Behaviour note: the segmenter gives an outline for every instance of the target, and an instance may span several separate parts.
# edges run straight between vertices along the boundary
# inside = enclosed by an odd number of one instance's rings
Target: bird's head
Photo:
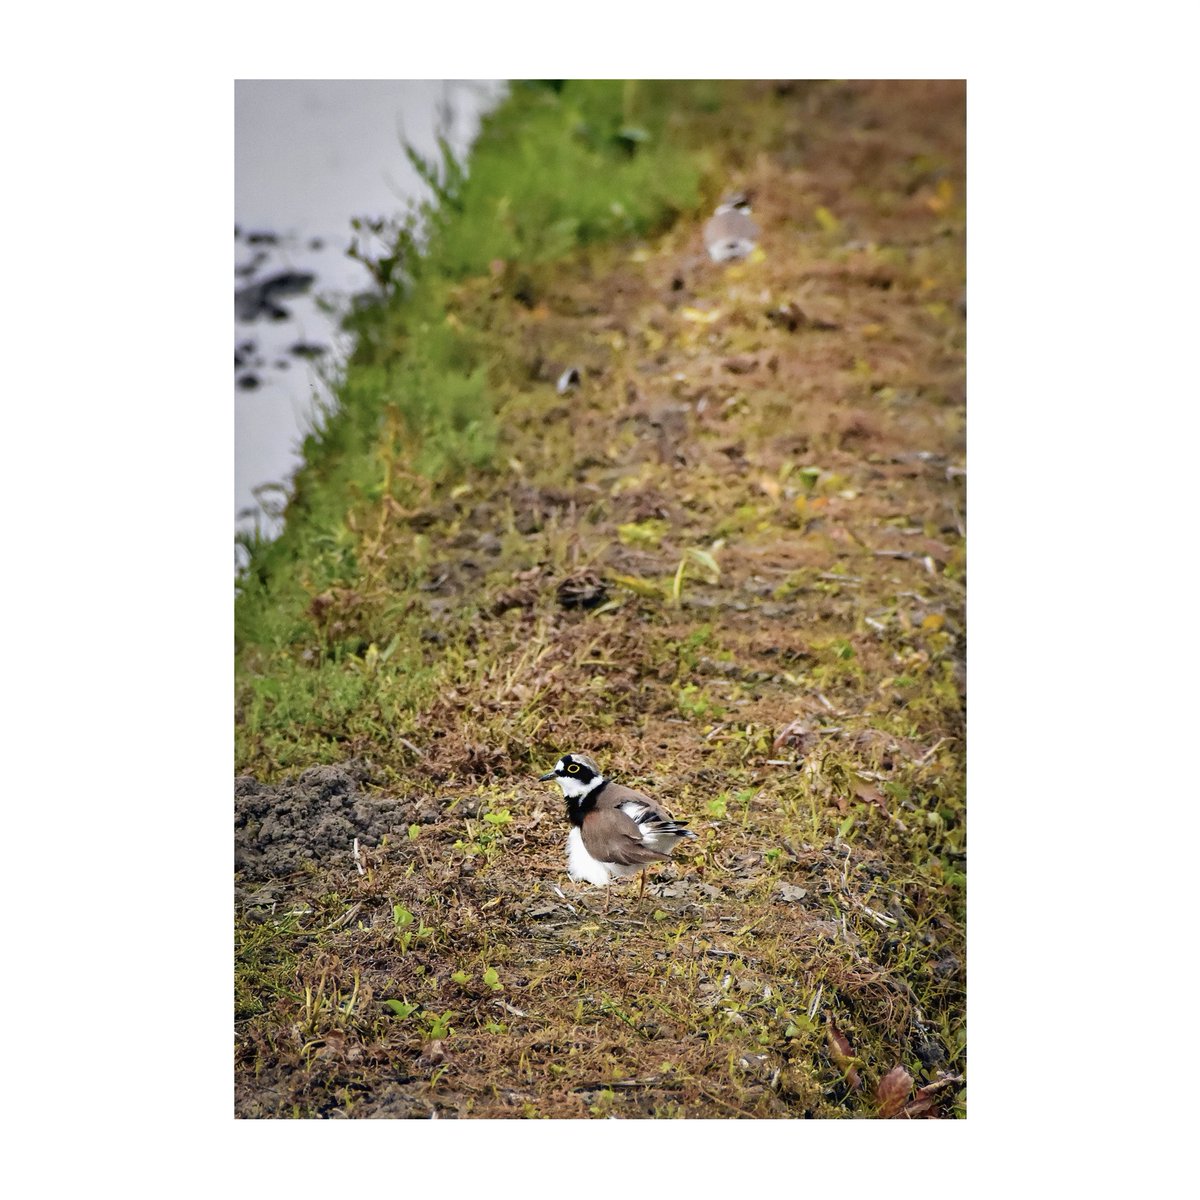
[[[539,777],[539,781],[556,780],[559,784],[565,797],[570,798],[584,796],[604,781],[598,767],[592,758],[579,752],[562,755],[552,770]]]

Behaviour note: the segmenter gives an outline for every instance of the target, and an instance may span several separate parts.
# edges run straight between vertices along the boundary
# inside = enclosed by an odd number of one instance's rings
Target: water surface
[[[351,219],[393,217],[429,193],[402,151],[405,140],[426,156],[435,154],[437,133],[443,131],[458,156],[464,154],[477,134],[481,115],[501,97],[504,81],[238,81],[235,85],[235,292],[242,290],[241,317],[235,311],[235,527],[275,536],[288,483],[299,462],[299,448],[321,401],[330,401],[325,379],[336,374],[351,346],[337,323],[353,296],[372,287],[368,270],[345,254],[353,235]],[[271,280],[283,282],[256,306],[247,290]]]

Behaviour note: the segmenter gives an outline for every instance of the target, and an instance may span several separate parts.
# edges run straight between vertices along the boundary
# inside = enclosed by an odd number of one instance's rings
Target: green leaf
[[[635,576],[612,573],[608,576],[616,584],[644,597],[654,599],[663,599],[663,592],[661,586],[656,583]]]
[[[470,981],[470,977],[467,972],[461,970],[454,972],[451,976],[451,980],[465,987]]]
[[[688,556],[706,570],[714,577],[714,581],[720,577],[720,569],[714,557],[708,552],[691,546],[687,551]]]
[[[590,610],[590,615],[593,617],[609,612],[618,610],[624,606],[626,601],[614,598],[609,600],[595,609]]]
[[[397,904],[393,906],[393,917],[395,926],[400,929],[405,928],[413,922],[414,918],[414,914],[402,905]]]
[[[400,634],[396,633],[385,648],[379,655],[379,663],[383,664],[387,662],[393,654],[398,646],[400,641]]]
[[[452,1032],[450,1023],[453,1018],[457,1016],[456,1012],[449,1010],[439,1016],[434,1018],[430,1026],[430,1039],[437,1039],[445,1038]]]
[[[783,1035],[788,1039],[797,1037],[804,1033],[813,1032],[817,1027],[813,1021],[805,1014],[791,1017]]]
[[[495,991],[502,990],[502,986],[499,981],[499,976],[497,971],[493,968],[487,968],[483,975],[483,983]]]
[[[507,809],[502,809],[491,812],[488,812],[483,815],[483,821],[494,826],[502,826],[511,822],[512,818],[510,811]]]
[[[408,1017],[420,1006],[393,999],[384,1001],[385,1007],[389,1009],[395,1016],[402,1019]]]
[[[687,560],[686,556],[680,560],[674,579],[671,590],[671,599],[677,607],[680,602],[682,587]]]

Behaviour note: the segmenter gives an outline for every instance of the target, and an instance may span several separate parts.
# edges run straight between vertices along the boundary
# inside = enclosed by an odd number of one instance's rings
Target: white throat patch
[[[586,796],[604,781],[600,778],[594,778],[590,783],[586,784],[568,775],[558,777],[558,782],[566,799],[577,799]]]

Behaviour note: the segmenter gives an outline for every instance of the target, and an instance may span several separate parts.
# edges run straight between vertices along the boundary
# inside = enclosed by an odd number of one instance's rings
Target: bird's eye
[[[568,771],[573,774],[577,774],[579,772],[580,768],[579,764],[575,763],[568,764]]]

